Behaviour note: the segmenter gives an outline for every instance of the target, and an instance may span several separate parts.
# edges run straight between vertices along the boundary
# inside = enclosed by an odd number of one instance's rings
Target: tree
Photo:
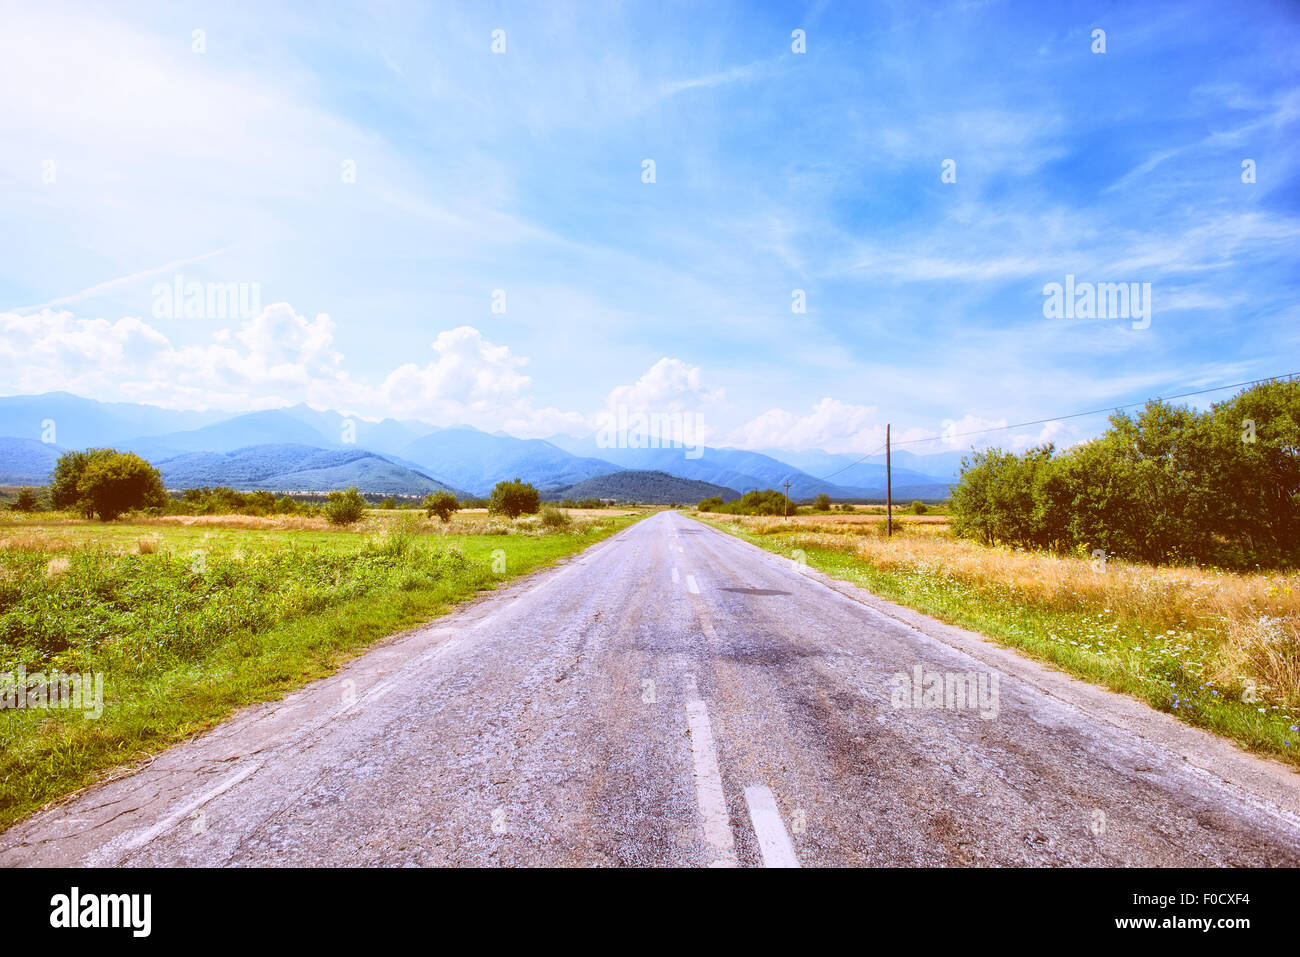
[[[493,514],[503,514],[512,519],[522,514],[536,514],[540,507],[540,493],[531,483],[526,483],[517,477],[512,481],[498,482],[491,492],[489,510]]]
[[[447,522],[450,518],[459,508],[459,504],[454,494],[446,489],[438,492],[428,494],[423,501],[422,507],[426,510],[426,516],[431,518],[436,514],[443,522]]]
[[[925,503],[920,500],[914,500],[911,504],[911,510],[914,515],[923,515],[927,513],[928,508]]]
[[[366,504],[357,487],[353,486],[344,491],[335,490],[330,492],[328,501],[324,507],[325,514],[329,522],[336,525],[347,525],[355,523],[362,517],[366,509]]]
[[[93,462],[117,454],[113,449],[92,448],[81,451],[71,451],[63,453],[57,461],[50,478],[49,491],[51,505],[54,509],[79,511],[86,517],[91,517],[79,490],[79,483],[88,466]]]
[[[40,500],[39,495],[36,489],[31,487],[23,487],[18,490],[15,500],[10,507],[14,510],[21,512],[32,512],[37,510],[40,506]]]
[[[389,496],[381,500],[378,506],[380,509],[389,510],[397,509],[397,503],[395,497]]]
[[[823,492],[818,494],[813,501],[813,508],[818,511],[830,511],[832,507],[832,502],[829,494]]]
[[[97,514],[102,521],[110,521],[133,509],[165,506],[167,498],[159,471],[134,453],[113,453],[92,458],[86,466],[77,483],[78,504],[84,514]]]

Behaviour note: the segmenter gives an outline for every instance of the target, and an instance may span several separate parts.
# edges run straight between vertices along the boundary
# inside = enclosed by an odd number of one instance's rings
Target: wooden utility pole
[[[790,482],[787,480],[784,485],[786,491],[785,512],[785,517],[789,518],[789,494]]]
[[[886,438],[886,462],[887,484],[887,536],[892,536],[892,481],[891,458],[890,435],[890,425],[887,423]]]

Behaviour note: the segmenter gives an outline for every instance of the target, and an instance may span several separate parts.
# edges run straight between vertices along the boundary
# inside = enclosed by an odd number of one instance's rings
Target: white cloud
[[[407,362],[388,375],[380,389],[380,394],[387,408],[395,412],[430,418],[429,412],[446,412],[461,407],[466,411],[485,412],[511,406],[526,392],[532,380],[516,371],[528,362],[527,358],[514,357],[507,346],[499,346],[485,340],[477,329],[468,325],[439,333],[432,346],[438,358],[422,367]]]
[[[877,407],[852,405],[827,397],[820,400],[808,415],[799,416],[779,408],[772,409],[733,430],[728,436],[727,443],[740,448],[754,449],[773,448],[799,451],[817,449],[832,452],[860,451],[873,448],[884,443],[885,427],[877,422]]]
[[[635,384],[616,388],[609,393],[605,412],[616,414],[620,407],[639,412],[698,412],[723,400],[723,389],[711,389],[704,385],[700,367],[690,365],[679,359],[665,357],[656,362]]]

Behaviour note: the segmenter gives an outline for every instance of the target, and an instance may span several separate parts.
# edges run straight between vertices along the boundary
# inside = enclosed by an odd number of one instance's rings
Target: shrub
[[[549,504],[541,508],[541,522],[544,527],[556,529],[569,527],[572,523],[571,517],[564,511]]]
[[[814,499],[812,507],[818,511],[830,511],[833,506],[830,496],[826,493],[819,493]]]
[[[498,482],[492,491],[489,502],[489,511],[494,514],[503,514],[512,520],[522,514],[536,514],[540,507],[540,494],[534,486],[516,477],[513,481]]]
[[[366,509],[366,504],[359,492],[357,487],[353,486],[345,491],[334,490],[329,493],[329,498],[324,508],[326,516],[329,522],[336,525],[347,525],[355,523],[362,517]]]
[[[923,515],[928,512],[928,508],[925,503],[919,500],[914,500],[911,504],[911,512],[915,515]]]
[[[31,487],[22,487],[17,491],[15,500],[10,506],[14,511],[25,512],[33,512],[40,508],[40,499],[38,491]]]

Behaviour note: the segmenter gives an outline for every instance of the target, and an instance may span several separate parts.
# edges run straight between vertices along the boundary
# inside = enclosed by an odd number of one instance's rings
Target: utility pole
[[[790,483],[787,479],[784,485],[786,491],[785,512],[785,516],[788,520],[789,514],[789,495]]]
[[[890,425],[887,423],[886,432],[886,461],[887,483],[887,536],[892,536],[892,481],[891,458],[890,435]]]

